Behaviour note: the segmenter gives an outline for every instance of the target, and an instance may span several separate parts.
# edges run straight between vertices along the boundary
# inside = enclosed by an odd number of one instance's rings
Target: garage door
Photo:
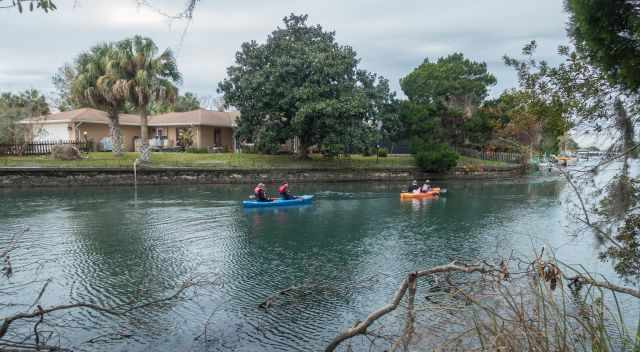
[[[47,124],[40,127],[38,132],[34,140],[38,142],[43,141],[48,141],[69,140],[69,135],[68,126],[65,122],[64,124]]]

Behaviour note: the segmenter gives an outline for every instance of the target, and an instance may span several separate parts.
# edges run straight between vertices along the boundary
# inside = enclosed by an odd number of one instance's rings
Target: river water
[[[290,351],[321,351],[335,335],[386,302],[407,272],[446,263],[452,259],[492,258],[512,252],[527,255],[545,245],[567,263],[582,263],[589,269],[613,278],[610,266],[596,260],[597,250],[590,238],[573,237],[572,224],[561,203],[567,185],[551,177],[497,182],[457,182],[441,185],[448,188],[447,196],[434,200],[403,202],[397,197],[401,185],[347,184],[293,185],[292,192],[317,195],[313,206],[245,211],[239,203],[251,190],[246,186],[188,186],[93,188],[11,190],[0,191],[0,244],[6,246],[15,235],[16,248],[11,255],[15,274],[1,285],[16,285],[34,279],[51,279],[41,300],[44,306],[74,302],[87,302],[110,306],[170,296],[183,281],[195,275],[219,280],[216,286],[187,291],[187,300],[139,310],[120,319],[82,309],[56,315],[44,329],[57,332],[50,343],[81,350],[164,351]],[[310,287],[305,294],[283,298],[266,311],[257,305],[274,292],[302,284]],[[6,302],[30,305],[41,290],[39,284],[17,289],[20,295],[0,298]],[[0,316],[17,308],[0,310]],[[28,326],[14,325],[19,332]]]

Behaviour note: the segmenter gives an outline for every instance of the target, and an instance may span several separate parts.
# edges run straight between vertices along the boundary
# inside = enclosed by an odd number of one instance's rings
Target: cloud
[[[228,0],[201,0],[186,36],[182,36],[186,23],[182,21],[169,21],[157,12],[178,13],[183,2],[172,0],[150,0],[154,8],[138,7],[135,0],[90,1],[58,0],[59,10],[50,14],[30,13],[18,15],[16,11],[0,10],[0,20],[5,34],[0,42],[0,90],[14,90],[36,88],[46,91],[53,89],[50,78],[57,68],[98,42],[117,40],[137,34],[152,37],[161,48],[171,47],[177,50],[179,66],[184,76],[184,89],[203,95],[214,94],[218,83],[225,77],[227,67],[233,63],[235,54],[242,42],[253,40],[263,42],[271,31],[282,24],[282,18],[290,13],[308,13],[310,23],[318,23],[328,30],[335,30],[339,43],[352,46],[359,53],[362,67],[391,79],[392,88],[399,90],[399,79],[421,63],[426,56],[432,59],[460,51],[472,59],[487,62],[489,69],[497,76],[499,84],[492,90],[494,95],[517,84],[515,74],[502,64],[501,57],[505,54],[517,56],[524,44],[533,39],[540,41],[539,56],[553,63],[558,59],[555,53],[557,45],[567,42],[564,28],[566,19],[560,0],[527,1],[523,0],[451,0],[447,1],[435,0],[327,0],[323,1],[299,0],[275,0],[268,2],[261,0],[232,1]]]

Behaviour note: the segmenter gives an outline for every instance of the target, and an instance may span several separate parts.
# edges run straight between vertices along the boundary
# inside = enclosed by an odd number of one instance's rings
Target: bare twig
[[[85,308],[105,313],[112,315],[117,315],[120,313],[109,308],[103,307],[97,305],[85,303],[77,303],[75,304],[70,304],[54,306],[46,309],[39,309],[33,312],[27,313],[21,313],[11,316],[4,318],[1,326],[0,324],[0,338],[4,337],[12,323],[18,320],[34,318],[43,315],[58,311],[79,308]]]
[[[606,239],[618,248],[622,248],[622,246],[616,241],[607,233],[591,221],[585,202],[575,183],[573,181],[571,177],[566,171],[559,168],[560,171],[563,175],[571,187],[578,199],[584,216],[584,219],[578,217],[577,219],[595,231],[604,238]]]
[[[565,276],[565,278],[571,282],[571,285],[579,284],[581,285],[585,284],[601,288],[604,288],[612,291],[621,293],[626,294],[632,296],[636,298],[640,298],[640,290],[638,290],[627,287],[616,285],[609,282],[599,281],[593,279],[584,275],[579,275],[575,276]]]

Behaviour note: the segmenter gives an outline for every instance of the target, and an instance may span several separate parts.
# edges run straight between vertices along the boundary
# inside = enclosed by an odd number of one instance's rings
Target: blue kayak
[[[312,195],[306,195],[295,198],[297,199],[286,200],[279,198],[274,200],[270,202],[262,202],[254,200],[246,200],[242,202],[244,208],[265,208],[270,207],[289,206],[298,205],[311,204],[314,196]]]

